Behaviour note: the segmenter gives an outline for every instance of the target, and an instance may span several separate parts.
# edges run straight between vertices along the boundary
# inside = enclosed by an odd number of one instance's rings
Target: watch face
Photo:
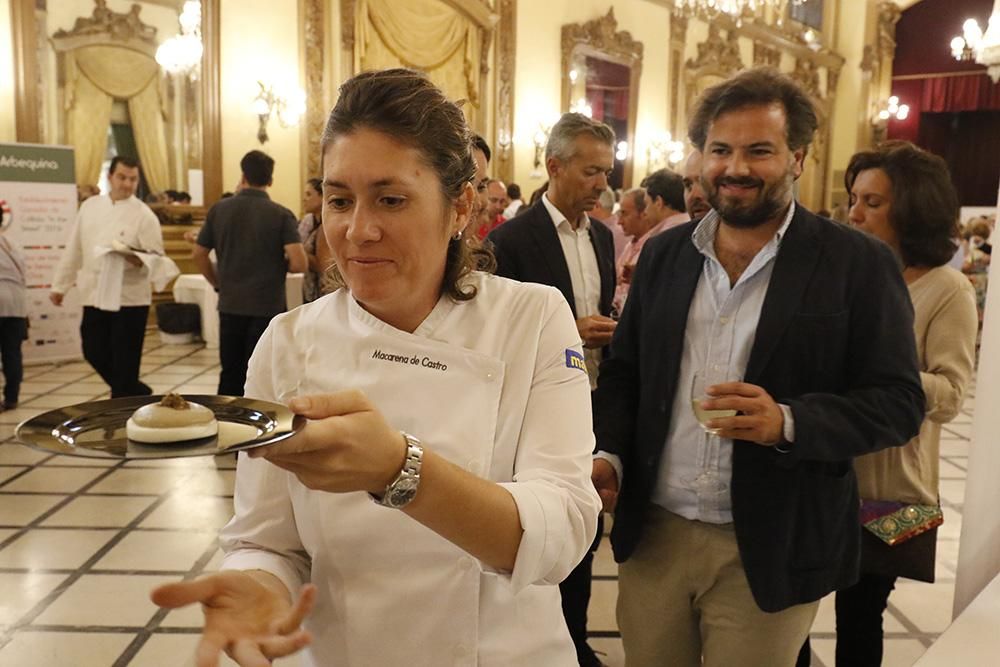
[[[385,499],[387,504],[396,508],[402,507],[411,502],[417,491],[418,479],[411,478],[407,478],[398,481],[388,493]]]

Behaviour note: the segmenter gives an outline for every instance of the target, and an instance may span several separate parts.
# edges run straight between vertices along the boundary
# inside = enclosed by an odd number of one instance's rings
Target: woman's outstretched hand
[[[173,609],[200,602],[204,611],[205,621],[202,637],[196,652],[196,667],[218,667],[220,654],[224,651],[242,667],[269,667],[272,660],[295,653],[313,641],[311,635],[300,626],[313,607],[317,589],[310,584],[303,587],[297,601],[293,605],[285,587],[275,576],[262,571],[225,571],[190,581],[164,585],[152,590],[151,598],[157,606]]]

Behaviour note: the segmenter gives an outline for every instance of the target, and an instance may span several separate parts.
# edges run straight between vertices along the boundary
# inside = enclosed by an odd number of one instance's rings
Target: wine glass
[[[737,416],[737,409],[719,409],[707,410],[702,407],[702,403],[713,398],[708,396],[706,391],[708,387],[728,381],[725,373],[717,370],[711,371],[702,370],[695,373],[692,381],[690,397],[693,411],[696,418],[703,430],[710,435],[718,435],[720,430],[709,428],[706,423],[714,419]]]

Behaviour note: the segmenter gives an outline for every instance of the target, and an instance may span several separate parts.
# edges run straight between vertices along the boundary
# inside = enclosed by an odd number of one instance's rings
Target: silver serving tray
[[[105,459],[158,459],[215,455],[249,449],[281,441],[293,435],[305,425],[305,418],[295,415],[284,405],[249,398],[209,395],[184,395],[185,399],[212,409],[219,423],[218,436],[171,443],[142,443],[127,439],[126,422],[138,407],[162,400],[161,395],[101,400],[83,403],[49,411],[22,422],[15,431],[16,438],[23,444],[36,449],[56,454]]]

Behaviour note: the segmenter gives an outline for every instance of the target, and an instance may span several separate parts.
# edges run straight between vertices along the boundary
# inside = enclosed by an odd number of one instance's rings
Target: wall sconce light
[[[875,143],[879,143],[885,140],[889,121],[894,119],[900,121],[904,120],[908,117],[910,109],[909,105],[899,103],[899,98],[896,96],[891,96],[886,103],[878,106],[872,118],[873,134],[873,139]]]
[[[569,112],[579,113],[589,118],[593,118],[593,108],[587,101],[585,98],[580,98],[570,106]]]
[[[623,161],[627,159],[629,152],[629,142],[622,140],[617,143],[616,148],[615,159],[619,161]]]
[[[535,150],[534,157],[534,167],[537,171],[542,165],[542,157],[548,141],[549,134],[551,130],[551,126],[547,126],[539,122],[538,128],[532,138]]]
[[[298,88],[285,92],[277,92],[274,86],[258,81],[261,90],[253,101],[253,109],[259,119],[258,140],[262,145],[269,140],[267,126],[272,113],[276,114],[281,126],[287,128],[297,125],[301,117],[305,112],[305,92]]]
[[[673,168],[684,159],[684,142],[677,140],[673,140],[670,132],[662,132],[646,140],[646,154],[647,174],[652,173],[661,165]]]
[[[508,158],[510,149],[511,148],[512,138],[510,132],[505,128],[498,130],[497,137],[497,143],[501,158],[505,160]]]
[[[905,104],[899,104],[899,98],[896,96],[891,96],[886,104],[879,109],[877,116],[879,121],[887,121],[894,117],[897,120],[904,120],[908,117],[909,111],[909,106]]]

